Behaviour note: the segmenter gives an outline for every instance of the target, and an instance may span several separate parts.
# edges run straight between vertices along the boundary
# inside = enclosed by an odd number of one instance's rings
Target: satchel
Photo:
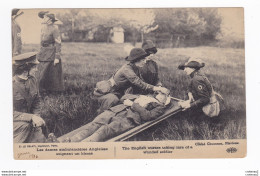
[[[214,91],[213,90],[212,96],[210,98],[210,102],[202,108],[202,110],[204,113],[206,115],[210,117],[215,117],[219,115],[220,111],[220,105],[217,99]]]
[[[108,79],[110,80],[105,80],[97,82],[96,85],[95,89],[94,90],[94,95],[99,96],[100,96],[110,93],[112,89],[115,85],[115,82],[113,78]]]
[[[203,113],[209,117],[217,117],[219,115],[220,111],[220,104],[217,98],[217,95],[223,102],[223,97],[218,93],[214,91],[212,84],[211,86],[212,92],[209,103],[202,108]],[[208,78],[207,77],[203,77],[205,80],[209,82]]]

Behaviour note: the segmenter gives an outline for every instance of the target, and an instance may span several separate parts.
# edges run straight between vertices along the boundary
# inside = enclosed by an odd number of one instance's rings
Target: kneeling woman
[[[155,86],[147,83],[143,81],[140,77],[139,68],[144,66],[146,62],[146,57],[149,55],[141,48],[133,48],[131,51],[129,56],[124,59],[129,62],[128,63],[123,65],[109,80],[111,84],[111,90],[108,91],[107,94],[103,95],[99,95],[99,89],[95,89],[95,95],[99,98],[97,98],[100,105],[100,107],[98,111],[99,114],[108,109],[118,104],[119,103],[119,99],[125,94],[125,92],[129,87],[134,86],[142,90],[152,92],[159,92],[159,91],[165,94],[169,94],[169,90],[163,87]]]
[[[187,75],[191,77],[191,81],[189,85],[189,90],[188,97],[189,95],[189,100],[182,102],[179,103],[181,107],[185,110],[191,108],[195,110],[200,113],[205,112],[203,113],[210,117],[216,116],[218,110],[219,113],[219,104],[218,107],[213,107],[209,110],[208,110],[204,107],[210,103],[212,104],[210,105],[214,105],[215,102],[210,102],[212,101],[212,97],[215,96],[214,93],[212,86],[207,77],[202,73],[201,73],[200,69],[204,67],[206,63],[202,63],[199,59],[189,59],[188,61],[184,63],[179,65],[178,68],[185,71]]]

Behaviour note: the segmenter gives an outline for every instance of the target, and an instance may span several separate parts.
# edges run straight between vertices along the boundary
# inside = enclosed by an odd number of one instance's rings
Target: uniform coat
[[[191,103],[191,107],[197,107],[200,109],[204,106],[209,103],[211,95],[212,95],[212,88],[211,84],[206,76],[199,71],[196,71],[190,75],[192,79],[189,85],[189,90],[192,94],[195,101]]]
[[[38,143],[41,142],[45,142],[46,139],[42,132],[42,131],[41,127],[36,127],[36,128],[32,126],[32,119],[34,115],[38,113],[39,113],[37,108],[38,102],[39,104],[38,97],[38,84],[36,78],[33,76],[29,76],[27,80],[20,79],[19,77],[15,76],[13,80],[13,100],[14,106],[13,121],[13,134],[14,142],[17,143],[30,142],[34,142]]]
[[[71,137],[71,142],[80,142],[78,141],[87,142],[92,142],[103,141],[110,138],[120,134],[133,128],[147,121],[153,120],[163,114],[166,108],[164,105],[153,102],[146,108],[142,107],[138,103],[134,103],[130,108],[122,104],[118,105],[107,110],[102,113],[95,118],[91,123],[87,124],[83,130],[77,134]]]

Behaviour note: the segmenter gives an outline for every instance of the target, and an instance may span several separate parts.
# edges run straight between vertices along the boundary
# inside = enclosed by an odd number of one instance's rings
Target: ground
[[[204,119],[194,118],[192,113],[188,112],[183,112],[179,115],[171,118],[147,130],[130,140],[182,140],[205,139],[242,139],[246,138],[246,121],[245,88],[245,74],[244,49],[223,48],[211,47],[197,47],[193,48],[177,48],[159,49],[157,54],[160,74],[160,78],[164,86],[171,90],[171,96],[183,99],[187,99],[187,88],[189,80],[183,71],[178,70],[177,67],[181,62],[189,57],[200,57],[206,64],[202,71],[207,75],[215,90],[221,94],[224,98],[225,109],[218,118],[208,119]],[[53,132],[58,136],[65,134],[93,120],[96,115],[97,103],[92,96],[93,89],[96,82],[107,79],[122,65],[126,62],[124,59],[127,55],[124,49],[127,44],[84,43],[63,43],[62,48],[62,62],[65,84],[65,92],[58,95],[46,95],[42,97],[41,104],[41,115],[47,123],[49,132]],[[25,44],[22,52],[39,51],[39,45]]]

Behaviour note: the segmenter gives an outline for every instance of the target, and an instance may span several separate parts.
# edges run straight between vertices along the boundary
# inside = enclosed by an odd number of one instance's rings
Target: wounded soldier
[[[62,142],[93,142],[104,141],[108,139],[118,135],[135,127],[147,121],[154,120],[165,112],[166,108],[170,106],[170,97],[162,93],[159,93],[155,96],[149,95],[143,96],[145,95],[135,95],[127,94],[121,98],[123,104],[118,105],[111,108],[105,111],[99,115],[91,122],[84,127],[80,132],[69,138],[65,139],[65,141],[59,141]]]

